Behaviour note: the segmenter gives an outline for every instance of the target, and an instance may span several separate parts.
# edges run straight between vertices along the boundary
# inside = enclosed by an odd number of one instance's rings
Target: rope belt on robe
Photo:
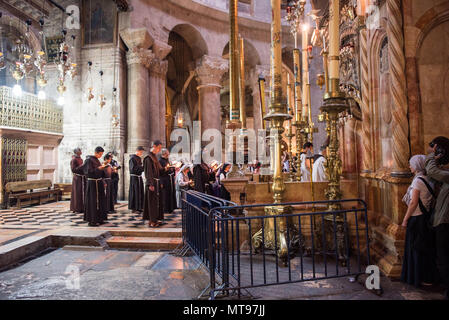
[[[142,179],[142,176],[141,175],[131,174],[130,175],[130,176],[134,176],[139,178]]]
[[[98,181],[102,180],[102,178],[98,179],[90,178],[87,179],[90,181],[96,181],[96,194],[97,210],[101,209],[99,207],[99,194],[98,185]]]

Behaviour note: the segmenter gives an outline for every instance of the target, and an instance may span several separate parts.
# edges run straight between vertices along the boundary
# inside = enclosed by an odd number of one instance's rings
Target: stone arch
[[[245,57],[245,63],[249,68],[253,68],[257,65],[261,65],[261,59],[259,54],[257,50],[253,44],[249,41],[246,39],[244,39]],[[229,42],[227,42],[223,49],[222,54],[223,57],[230,53],[229,52]]]
[[[23,21],[16,17],[8,15],[3,15],[1,21],[4,26],[8,27],[10,26],[18,31],[20,34],[25,35],[27,27],[25,23]],[[32,47],[33,51],[38,51],[42,49],[41,42],[36,35],[33,29],[31,27],[30,30],[30,35],[28,39],[29,41],[29,45]]]
[[[432,8],[427,11],[419,18],[415,24],[415,27],[420,31],[416,37],[416,43],[415,43],[413,56],[419,57],[420,50],[426,37],[434,28],[443,23],[449,20],[449,1],[446,1]]]
[[[417,52],[417,68],[421,107],[420,117],[421,119],[421,142],[423,146],[436,136],[449,136],[449,130],[447,127],[447,117],[444,112],[447,108],[447,102],[449,98],[449,31],[449,19],[435,21],[420,42],[420,46]]]
[[[192,48],[193,59],[196,60],[209,53],[208,45],[199,31],[193,26],[189,24],[179,24],[171,29],[171,32],[174,32],[181,36],[188,44]]]

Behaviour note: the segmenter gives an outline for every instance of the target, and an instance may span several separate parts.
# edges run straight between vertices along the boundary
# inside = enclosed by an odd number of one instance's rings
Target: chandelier
[[[16,82],[13,88],[13,94],[19,95],[23,92],[19,82],[25,77],[35,75],[36,79],[36,83],[39,88],[38,99],[46,99],[43,89],[47,84],[48,80],[46,76],[46,67],[47,65],[46,52],[42,49],[35,52],[30,44],[30,40],[32,33],[31,27],[32,23],[31,19],[25,20],[26,30],[22,34],[12,31],[12,27],[10,22],[10,33],[6,36],[10,38],[11,48],[10,50],[11,58],[7,60],[5,56],[8,53],[4,51],[4,36],[6,35],[2,27],[4,24],[1,20],[4,15],[0,11],[0,70],[4,69],[7,65],[7,61],[13,61],[9,67],[9,71]],[[72,80],[78,75],[77,65],[74,61],[73,49],[76,37],[72,34],[70,45],[67,40],[67,32],[64,28],[62,31],[62,41],[59,46],[57,56],[55,61],[58,72],[57,90],[60,95],[57,103],[61,105],[65,102],[63,95],[66,90],[66,81],[68,78]],[[39,21],[40,29],[39,33],[41,41],[41,47],[45,48],[45,36],[43,30],[44,24],[44,20],[42,17]]]
[[[301,21],[304,16],[305,10],[306,0],[291,0],[290,2],[289,0],[286,10],[287,14],[286,16],[286,20],[290,23],[291,27],[291,32],[294,34],[298,32]]]
[[[62,31],[63,36],[63,40],[59,47],[58,58],[56,62],[57,67],[59,76],[59,84],[57,89],[60,94],[58,101],[60,105],[64,104],[64,100],[63,95],[66,90],[65,82],[68,75],[72,81],[77,74],[77,64],[73,62],[70,48],[73,49],[73,44],[76,38],[75,35],[71,35],[72,41],[72,46],[69,46],[66,40],[67,31],[64,28]]]

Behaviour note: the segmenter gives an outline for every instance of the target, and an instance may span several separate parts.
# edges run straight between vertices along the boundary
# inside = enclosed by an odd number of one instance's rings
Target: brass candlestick
[[[274,202],[273,206],[265,207],[265,214],[269,216],[275,216],[289,214],[294,210],[291,206],[281,206],[285,189],[285,185],[282,170],[282,165],[281,142],[284,129],[283,125],[285,120],[291,119],[291,117],[287,112],[287,107],[282,95],[282,55],[281,32],[281,0],[271,0],[272,13],[271,34],[271,55],[272,85],[271,89],[272,93],[270,111],[264,118],[270,121],[270,125],[271,131],[274,136],[274,168],[272,189]],[[287,242],[287,232],[289,232],[291,244],[298,233],[295,229],[291,218],[280,218],[276,219],[265,219],[265,234],[262,234],[262,229],[257,232],[252,238],[255,250],[261,249],[263,236],[266,249],[277,249],[277,254],[281,262],[285,265],[287,264],[289,245]]]

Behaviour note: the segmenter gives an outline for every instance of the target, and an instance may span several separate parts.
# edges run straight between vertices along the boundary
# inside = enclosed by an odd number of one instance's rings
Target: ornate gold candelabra
[[[282,170],[281,147],[282,133],[285,131],[283,125],[285,120],[291,119],[291,117],[287,112],[286,102],[282,99],[282,56],[281,33],[281,0],[271,0],[272,13],[271,34],[271,43],[272,59],[271,63],[272,83],[271,89],[272,93],[269,113],[264,118],[270,121],[271,132],[274,137],[274,168],[272,189],[274,202],[273,206],[265,207],[265,214],[273,217],[292,213],[293,209],[291,206],[286,206],[278,205],[282,203],[285,186]],[[287,264],[289,244],[287,242],[287,232],[289,232],[291,241],[297,233],[291,218],[265,219],[265,234],[260,229],[252,238],[255,250],[261,249],[263,236],[266,249],[277,249],[277,254],[281,262]]]
[[[339,145],[337,123],[338,125],[339,114],[348,109],[347,100],[345,94],[340,91],[339,70],[340,34],[339,30],[340,18],[339,0],[331,0],[329,6],[330,13],[329,30],[330,47],[329,54],[329,68],[327,62],[326,58],[324,62],[325,74],[328,75],[328,85],[327,90],[324,95],[324,101],[323,105],[320,109],[322,113],[321,120],[326,116],[328,137],[328,152],[326,165],[326,169],[329,180],[328,187],[325,194],[328,201],[336,201],[341,200],[342,196],[340,185],[340,180],[342,169],[342,163],[338,153]],[[349,237],[346,233],[348,229],[345,225],[344,217],[340,214],[333,213],[326,216],[325,221],[326,236],[329,250],[333,250],[338,251],[338,259],[344,263],[347,259],[346,254],[347,250],[345,240]],[[337,211],[341,209],[341,203],[328,203],[328,211],[333,212]],[[326,47],[324,44],[323,57],[327,52]],[[332,238],[335,233],[337,241]]]

